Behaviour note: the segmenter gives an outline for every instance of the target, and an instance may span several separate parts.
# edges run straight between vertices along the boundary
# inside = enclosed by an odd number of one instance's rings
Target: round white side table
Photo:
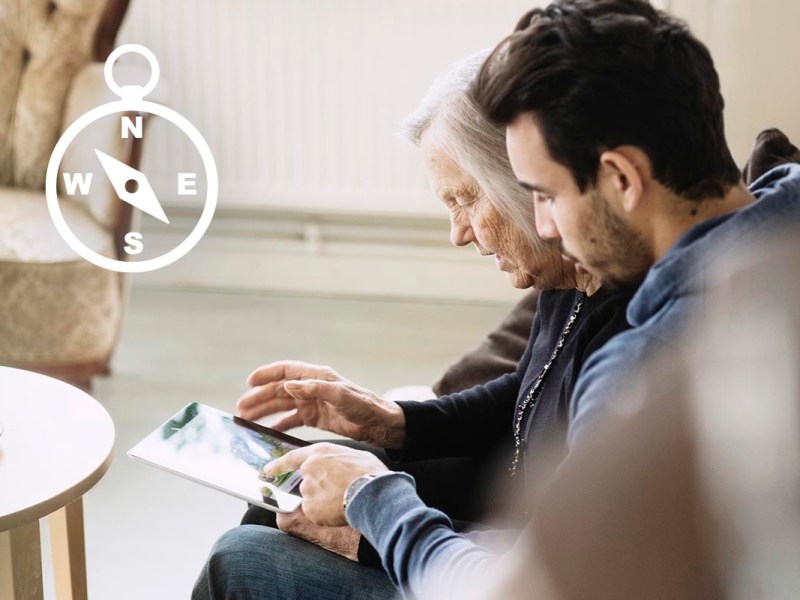
[[[87,598],[82,496],[102,478],[113,460],[114,426],[106,410],[88,394],[59,380],[19,369],[0,367],[0,420],[4,424],[0,439],[0,599],[40,600],[43,596],[39,519],[48,515],[57,595],[59,600]]]

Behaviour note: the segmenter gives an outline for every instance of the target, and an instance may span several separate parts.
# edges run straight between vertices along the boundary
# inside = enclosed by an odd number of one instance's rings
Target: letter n
[[[137,138],[142,138],[143,132],[143,126],[142,115],[136,115],[135,120],[135,125],[129,116],[123,116],[121,120],[121,134],[122,138],[128,138],[130,132]]]

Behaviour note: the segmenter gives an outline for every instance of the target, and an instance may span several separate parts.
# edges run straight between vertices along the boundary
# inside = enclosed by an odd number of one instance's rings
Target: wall
[[[688,21],[696,35],[708,45],[720,75],[723,94],[726,101],[726,131],[732,151],[739,164],[743,165],[752,150],[754,140],[759,131],[774,126],[781,128],[797,145],[800,141],[800,46],[797,36],[797,29],[800,22],[800,2],[794,0],[669,0],[669,10]]]

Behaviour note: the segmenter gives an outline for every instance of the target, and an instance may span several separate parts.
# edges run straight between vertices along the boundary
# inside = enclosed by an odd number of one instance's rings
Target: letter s
[[[141,233],[133,231],[131,231],[124,236],[124,240],[128,245],[123,248],[125,252],[131,255],[136,255],[141,253],[144,247],[142,241],[143,237]]]

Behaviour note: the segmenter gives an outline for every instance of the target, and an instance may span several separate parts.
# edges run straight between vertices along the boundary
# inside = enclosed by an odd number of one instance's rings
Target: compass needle
[[[120,199],[169,225],[169,221],[145,175],[139,171],[108,155],[99,150],[95,149],[96,154],[114,189]]]

